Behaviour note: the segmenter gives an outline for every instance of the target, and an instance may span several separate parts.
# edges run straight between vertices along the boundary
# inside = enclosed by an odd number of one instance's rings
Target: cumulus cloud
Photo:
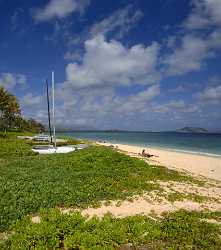
[[[198,94],[199,99],[203,102],[207,102],[216,104],[221,102],[221,85],[217,85],[219,86],[215,86],[207,88]]]
[[[50,0],[48,4],[42,8],[38,8],[33,10],[32,14],[35,21],[39,22],[43,22],[48,21],[54,18],[62,19],[68,16],[74,12],[80,12],[80,13],[84,12],[85,8],[90,4],[90,0]]]
[[[221,0],[192,0],[193,9],[185,21],[182,27],[184,28],[183,32],[184,34],[181,38],[174,36],[168,39],[168,46],[172,51],[172,53],[166,56],[164,62],[167,68],[167,75],[182,75],[191,72],[200,71],[207,59],[214,57],[217,50],[221,48]],[[201,29],[207,29],[207,32],[200,32]]]
[[[196,29],[204,29],[210,26],[221,26],[221,14],[220,16],[221,10],[221,1],[219,0],[193,0],[192,2],[193,6],[193,10],[192,12],[184,23],[184,27],[191,30]]]
[[[0,85],[1,85],[7,89],[9,90],[13,90],[16,86],[24,86],[26,84],[27,80],[25,75],[17,73],[3,73],[1,74],[0,75]]]
[[[126,97],[116,97],[113,102],[113,109],[115,113],[120,114],[133,114],[134,111],[137,114],[145,113],[148,110],[147,105],[151,101],[155,98],[160,95],[160,86],[157,84],[156,84],[136,94],[125,98]]]
[[[27,108],[35,108],[43,105],[43,97],[41,95],[37,95],[35,96],[31,93],[27,93],[22,99],[22,105],[26,107]]]
[[[113,40],[109,42],[105,40],[104,36],[100,35],[85,42],[85,53],[81,64],[73,63],[68,64],[66,68],[67,82],[71,85],[77,87],[100,86],[121,84],[130,85],[135,83],[142,84],[149,84],[154,82],[159,79],[159,75],[156,71],[157,60],[159,48],[159,44],[155,43],[146,47],[141,44],[136,45],[129,48],[124,47],[120,42]]]
[[[38,94],[34,94],[31,92],[30,92],[19,98],[22,112],[22,116],[28,119],[31,118],[32,118],[40,122],[46,126],[47,128],[48,124],[48,118],[47,107],[46,96]],[[59,109],[57,109],[58,111],[59,113]]]
[[[85,91],[80,89],[74,91],[70,93],[70,91],[62,92],[63,94],[62,99],[69,100],[62,104],[64,105],[59,105],[59,114],[58,121],[66,122],[68,118],[68,123],[74,126],[80,124],[76,124],[76,119],[80,120],[84,126],[87,125],[99,127],[105,127],[105,123],[106,124],[116,121],[121,121],[122,125],[125,126],[125,121],[129,116],[131,119],[135,119],[134,117],[143,113],[150,110],[147,107],[150,102],[159,96],[160,92],[160,88],[158,84],[156,84],[137,93],[130,96],[122,96],[117,93],[112,89],[92,89],[89,91]]]
[[[167,57],[166,56],[165,63],[168,67],[167,75],[180,75],[193,71],[197,71],[201,69],[204,60],[213,56],[211,52],[210,40],[206,39],[204,39],[201,37],[193,35],[186,35],[182,38],[181,45],[182,46],[174,48],[174,52]]]

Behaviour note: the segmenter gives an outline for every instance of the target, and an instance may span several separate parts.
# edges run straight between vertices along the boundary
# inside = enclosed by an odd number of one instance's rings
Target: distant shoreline
[[[189,132],[171,131],[141,131],[123,130],[112,130],[114,131],[108,130],[57,130],[57,133],[69,133],[80,132],[85,133],[89,132],[104,133],[167,133],[184,134],[192,134],[196,135],[199,134],[208,135],[206,134],[213,135],[217,135],[215,134],[221,135],[221,132],[210,131],[208,132]]]

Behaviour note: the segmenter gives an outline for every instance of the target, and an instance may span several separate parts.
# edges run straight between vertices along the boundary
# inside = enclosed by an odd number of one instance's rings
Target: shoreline
[[[120,133],[119,134],[110,132],[110,133],[106,132],[98,133],[94,131],[87,133],[76,131],[76,133],[72,132],[68,133],[70,137],[78,138],[84,140],[106,142],[114,144],[126,144],[136,146],[148,147],[153,148],[171,151],[189,153],[214,157],[221,157],[221,148],[220,146],[221,134],[217,134],[203,133],[170,133],[156,132],[150,133],[140,132],[132,132],[132,135]],[[157,133],[159,135],[153,135]]]
[[[220,158],[221,160],[221,154],[212,153],[200,151],[194,151],[186,149],[179,149],[167,147],[156,146],[148,144],[148,145],[131,144],[124,143],[118,142],[120,143],[116,142],[107,141],[105,142],[114,145],[120,144],[121,145],[133,146],[141,148],[160,150],[172,152],[183,153],[195,155],[204,156],[215,158]],[[97,142],[96,140],[95,142]]]
[[[89,139],[77,137],[74,138],[84,141],[90,141],[96,143],[101,143],[115,145],[119,144],[124,145],[139,147],[146,148],[150,148],[158,150],[172,151],[174,152],[191,154],[195,155],[206,156],[214,158],[220,158],[221,160],[221,153],[206,152],[202,151],[196,151],[188,149],[178,149],[171,147],[167,147],[148,144],[149,145],[141,144],[122,142],[113,141],[104,139],[105,140],[99,139]]]
[[[119,150],[123,151],[131,156],[139,157],[138,154],[141,153],[142,149],[147,149],[145,150],[149,153],[160,157],[153,157],[148,160],[153,164],[161,165],[170,168],[177,170],[190,172],[192,174],[199,176],[203,176],[217,181],[221,181],[221,157],[214,156],[201,154],[195,154],[191,152],[183,152],[172,150],[155,148],[153,147],[148,147],[119,143],[115,143],[107,142],[103,143],[98,141],[95,143],[105,146],[109,146],[113,145],[116,149],[116,146]]]

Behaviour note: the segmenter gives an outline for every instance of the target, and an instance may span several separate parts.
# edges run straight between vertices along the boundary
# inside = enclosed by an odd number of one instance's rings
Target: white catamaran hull
[[[60,154],[65,153],[69,153],[75,151],[75,148],[73,147],[66,146],[62,147],[63,146],[55,148],[54,147],[46,148],[41,147],[43,148],[38,147],[40,148],[34,148],[31,150],[40,154],[56,154],[56,153]]]

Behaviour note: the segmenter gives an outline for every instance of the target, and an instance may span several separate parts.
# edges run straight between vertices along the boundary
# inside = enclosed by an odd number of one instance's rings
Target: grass
[[[15,157],[19,157],[30,156],[36,155],[36,153],[35,153],[30,150],[30,146],[25,143],[15,139],[13,137],[1,138],[0,136],[0,159],[5,158],[10,159]]]
[[[7,233],[14,232],[8,241],[3,241],[1,249],[116,249],[122,247],[129,247],[129,243],[137,247],[144,246],[149,249],[220,249],[221,245],[218,235],[219,226],[207,223],[203,227],[199,219],[202,214],[182,212],[166,215],[162,221],[156,222],[144,216],[139,216],[122,219],[117,219],[107,216],[101,220],[95,219],[87,220],[78,214],[68,215],[62,215],[53,207],[70,207],[83,208],[89,206],[97,206],[102,201],[127,199],[135,195],[155,190],[161,190],[160,186],[154,182],[158,180],[165,181],[178,181],[201,184],[198,180],[160,166],[151,166],[141,160],[121,154],[109,148],[92,146],[86,149],[63,155],[36,155],[31,150],[31,146],[22,140],[17,140],[14,134],[0,140],[0,231]],[[37,213],[41,211],[42,220],[40,224],[33,224],[28,215]],[[219,218],[220,214],[208,214],[207,217]],[[125,250],[134,248],[121,248]]]
[[[219,236],[220,232],[220,226],[214,224],[201,221],[200,218],[204,217],[211,218],[220,218],[220,214],[208,213],[193,213],[184,211],[180,211],[172,214],[165,214],[163,219],[156,221],[145,216],[139,216],[127,217],[122,219],[118,218],[114,218],[108,214],[101,219],[95,217],[91,219],[87,219],[79,213],[75,213],[68,215],[61,214],[58,209],[41,210],[41,223],[35,224],[31,221],[30,217],[26,217],[16,223],[13,228],[13,235],[7,240],[2,242],[2,249],[76,249],[93,249],[100,250],[105,249],[109,250],[120,249],[181,249],[206,249],[216,250],[220,249],[221,244],[221,240]]]

